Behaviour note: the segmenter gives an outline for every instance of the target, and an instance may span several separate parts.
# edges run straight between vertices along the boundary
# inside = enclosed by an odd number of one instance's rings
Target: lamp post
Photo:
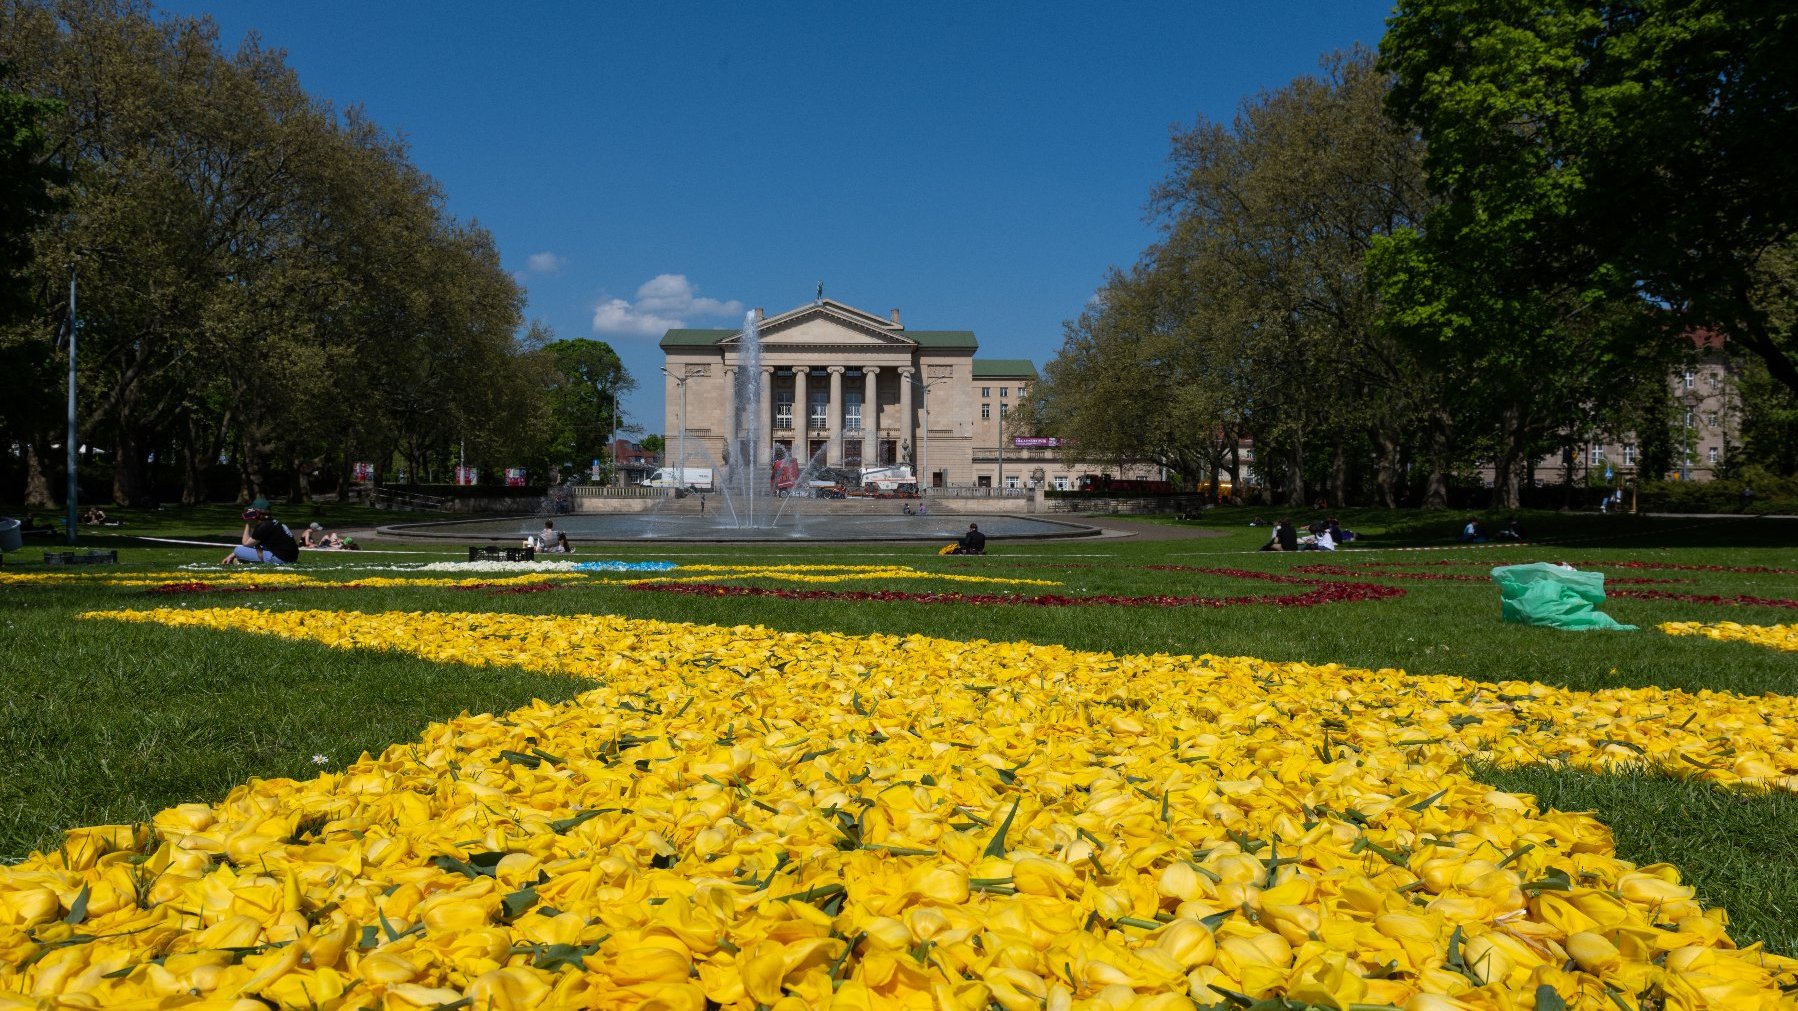
[[[679,427],[677,484],[684,484],[686,480],[685,468],[686,458],[685,449],[686,427],[686,387],[689,376],[676,376],[665,367],[659,369],[670,379],[676,383],[680,390],[681,402],[679,417]]]
[[[1004,428],[1008,405],[1001,401],[999,408],[999,416],[996,427],[997,431],[997,472],[995,484],[995,492],[1002,495],[1004,487],[1003,478],[1004,460],[1003,456]]]
[[[928,472],[928,389],[945,381],[941,378],[925,383],[914,375],[904,376],[920,388],[920,411],[923,422],[920,429],[919,458],[919,472],[913,476],[917,479],[920,499],[925,498],[925,490],[928,486],[925,477]]]
[[[69,545],[75,545],[78,503],[77,478],[77,377],[76,354],[76,267],[72,262],[69,266],[68,339],[67,420],[66,443],[67,475],[66,510],[66,538]]]
[[[617,440],[616,435],[619,428],[618,403],[618,390],[615,382],[611,388],[612,400],[612,406],[610,431],[608,440],[610,444],[612,461],[612,483],[617,486],[621,486],[623,482],[619,471]]]

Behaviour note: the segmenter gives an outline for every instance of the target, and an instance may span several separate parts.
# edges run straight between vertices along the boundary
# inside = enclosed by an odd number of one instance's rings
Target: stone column
[[[737,411],[735,381],[738,370],[734,365],[722,368],[724,389],[724,451],[731,464],[738,463],[740,448],[737,444]],[[725,461],[721,457],[720,464]]]
[[[865,366],[863,370],[864,388],[862,411],[862,466],[865,468],[878,466],[878,421],[877,376],[880,370],[879,366]]]
[[[918,449],[917,434],[914,427],[913,406],[913,392],[915,367],[902,366],[897,369],[899,375],[900,393],[900,420],[898,430],[899,438],[909,443],[914,455]],[[923,474],[917,474],[920,485],[926,480]],[[901,454],[903,459],[904,448],[902,445]],[[911,459],[916,460],[915,454]]]
[[[844,423],[843,400],[843,376],[847,368],[840,365],[828,366],[829,382],[829,405],[827,411],[828,443],[827,456],[827,466],[840,467],[843,462],[843,427]]]
[[[800,460],[809,462],[809,419],[808,380],[809,366],[794,366],[792,370],[794,381],[794,440],[793,453]]]
[[[771,451],[775,396],[773,379],[774,366],[762,365],[761,370],[761,394],[760,411],[763,416],[753,429],[759,431],[761,444],[748,447],[752,471],[751,480],[765,479],[765,465],[768,461],[760,455]]]

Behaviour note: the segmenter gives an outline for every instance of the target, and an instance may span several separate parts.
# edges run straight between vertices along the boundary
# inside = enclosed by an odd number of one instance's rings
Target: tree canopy
[[[541,470],[562,448],[550,430],[570,386],[547,359],[563,355],[522,331],[523,294],[485,229],[447,214],[439,185],[410,161],[404,144],[354,108],[339,109],[306,94],[281,53],[265,49],[253,35],[228,53],[210,20],[161,14],[140,0],[0,0],[0,60],[14,67],[13,87],[33,97],[36,128],[30,145],[49,170],[52,205],[28,222],[30,256],[20,269],[31,304],[0,332],[0,352],[33,376],[53,369],[69,263],[80,281],[80,437],[118,502],[142,502],[174,491],[186,502],[221,493],[247,497],[346,486],[355,462],[374,462],[381,479],[446,480],[459,453],[490,472],[519,463]],[[41,461],[60,424],[46,385],[33,381],[0,408],[5,442],[24,447],[20,473],[28,501],[49,495]]]

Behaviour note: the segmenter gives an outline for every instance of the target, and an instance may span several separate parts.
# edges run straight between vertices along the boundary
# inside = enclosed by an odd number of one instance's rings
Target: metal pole
[[[997,427],[997,466],[996,493],[1001,493],[1004,487],[1003,480],[1003,448],[1004,434],[1003,430],[1006,411],[1006,405],[1002,402],[999,406],[999,415]]]
[[[76,544],[76,532],[78,503],[77,490],[77,398],[76,317],[76,267],[71,263],[70,273],[68,317],[69,349],[67,403],[66,455],[67,459],[66,528],[67,544]]]
[[[609,436],[609,441],[611,445],[612,466],[612,483],[616,485],[622,485],[618,462],[617,434],[618,426],[618,391],[615,384],[612,391],[613,408]]]
[[[922,424],[919,431],[919,465],[920,473],[914,474],[921,503],[925,500],[928,486],[928,392],[929,386],[913,376],[912,381],[920,387],[920,409]]]

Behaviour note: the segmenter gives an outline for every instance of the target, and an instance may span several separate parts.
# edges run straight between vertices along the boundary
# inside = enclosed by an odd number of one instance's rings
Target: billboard
[[[1063,440],[1058,437],[1026,436],[1014,436],[1012,441],[1015,448],[1060,448],[1063,444]]]
[[[526,485],[527,469],[520,467],[507,467],[505,471],[505,486],[510,487],[522,487]]]
[[[353,481],[357,483],[372,483],[374,479],[374,464],[366,462],[358,462],[353,464]]]
[[[459,486],[472,486],[478,484],[479,471],[477,467],[460,465],[456,467],[455,478],[455,484]]]

